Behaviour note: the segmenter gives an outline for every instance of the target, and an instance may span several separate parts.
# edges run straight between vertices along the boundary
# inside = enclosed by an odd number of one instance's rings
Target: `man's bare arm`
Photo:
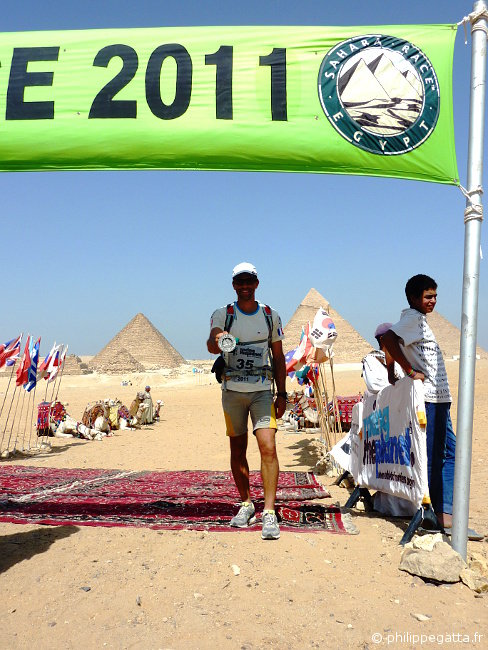
[[[391,384],[395,384],[394,365],[395,360],[399,364],[405,373],[413,379],[421,379],[422,381],[426,378],[423,373],[413,368],[401,349],[400,344],[400,338],[392,330],[388,330],[381,338],[382,343],[386,349],[386,360],[388,372],[388,379]],[[414,371],[412,375],[412,370]]]
[[[283,352],[282,342],[281,340],[271,344],[273,363],[274,377],[278,394],[279,393],[286,393],[286,364]],[[286,409],[286,398],[282,397],[277,397],[274,404],[276,417],[281,418]]]

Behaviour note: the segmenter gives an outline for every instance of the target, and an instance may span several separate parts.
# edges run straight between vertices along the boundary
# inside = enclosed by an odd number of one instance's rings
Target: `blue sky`
[[[256,264],[261,279],[258,298],[278,309],[285,324],[310,288],[314,287],[369,341],[378,322],[396,320],[405,304],[403,289],[407,278],[422,271],[438,280],[438,311],[459,327],[461,307],[464,247],[464,198],[458,188],[414,181],[347,176],[243,172],[129,171],[117,172],[0,173],[3,245],[0,260],[3,283],[0,325],[1,342],[24,331],[43,338],[42,352],[55,341],[69,343],[71,352],[81,355],[95,354],[137,313],[142,311],[186,358],[209,358],[205,345],[212,310],[232,300],[231,268],[245,259]],[[233,2],[180,0],[174,3],[151,0],[69,1],[3,0],[2,31],[11,31],[202,25],[358,25],[455,23],[472,10],[472,2],[379,1],[338,3],[301,0]],[[461,183],[465,185],[469,107],[470,39],[465,47],[463,28],[458,29],[454,61],[454,115],[457,156]],[[486,268],[481,261],[478,340],[488,350],[488,309]],[[482,232],[482,249],[488,251],[486,224]],[[484,187],[488,187],[485,166]]]

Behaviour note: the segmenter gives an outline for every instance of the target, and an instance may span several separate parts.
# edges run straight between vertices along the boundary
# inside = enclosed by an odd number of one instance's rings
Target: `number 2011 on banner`
[[[190,106],[193,74],[193,62],[187,49],[179,44],[165,44],[156,48],[149,57],[145,77],[145,94],[148,107],[156,117],[165,120],[176,119],[185,113]],[[54,101],[25,102],[24,97],[25,88],[32,86],[52,86],[55,72],[28,72],[28,64],[32,61],[58,61],[59,47],[14,48],[7,96],[6,111],[6,120],[54,119]],[[107,68],[112,58],[122,59],[122,68],[98,93],[92,102],[88,117],[92,119],[137,118],[137,100],[115,99],[116,95],[130,83],[135,76],[139,65],[137,52],[129,45],[115,44],[102,48],[95,56],[93,66]],[[205,66],[216,66],[215,99],[215,119],[233,120],[233,46],[222,45],[215,53],[205,55]],[[287,121],[286,48],[274,48],[270,54],[259,56],[259,66],[270,66],[270,105],[272,121]],[[173,59],[176,65],[176,75],[174,97],[171,103],[166,103],[162,100],[160,85],[163,63],[168,59]]]

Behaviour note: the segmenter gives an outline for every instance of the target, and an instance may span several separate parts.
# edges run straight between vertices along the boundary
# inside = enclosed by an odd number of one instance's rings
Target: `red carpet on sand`
[[[163,472],[97,469],[59,469],[9,465],[0,467],[0,521],[25,524],[149,527],[153,529],[184,529],[222,531],[243,530],[231,528],[228,523],[235,513],[239,498],[231,473],[227,471],[173,471]],[[312,473],[302,472],[280,472],[276,508],[282,530],[293,530],[299,532],[327,531],[337,533],[347,533],[339,507],[312,503],[312,500],[327,498],[329,494]],[[263,490],[259,471],[250,473],[251,490],[258,515],[263,510]]]

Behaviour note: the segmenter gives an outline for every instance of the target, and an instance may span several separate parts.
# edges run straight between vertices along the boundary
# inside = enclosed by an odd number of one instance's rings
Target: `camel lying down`
[[[86,426],[82,423],[77,421],[68,414],[66,408],[67,405],[59,401],[52,402],[43,402],[38,405],[37,435],[62,438],[69,438],[78,437],[89,440],[100,439],[96,430]]]
[[[133,430],[140,422],[146,405],[141,404],[135,416],[131,417],[127,408],[123,406],[119,400],[106,400],[87,406],[83,415],[82,422],[77,421],[66,412],[66,405],[59,401],[41,403],[38,408],[38,417],[37,432],[38,436],[46,436],[61,438],[81,438],[87,440],[100,440],[104,437],[113,435],[112,431],[119,428]],[[114,408],[116,412],[115,418],[113,414]]]

